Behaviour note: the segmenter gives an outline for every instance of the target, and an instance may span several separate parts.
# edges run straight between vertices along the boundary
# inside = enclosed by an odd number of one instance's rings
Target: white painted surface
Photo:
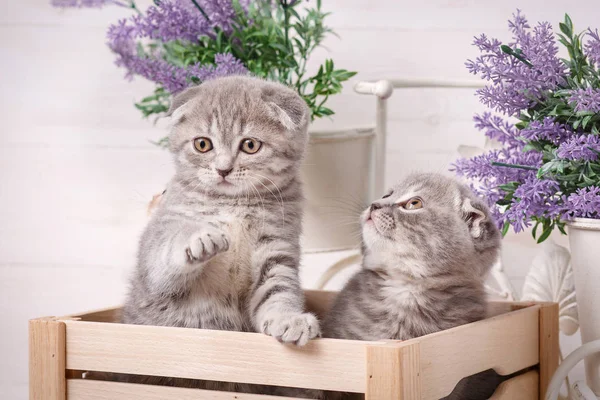
[[[166,182],[172,172],[169,155],[149,144],[165,132],[143,120],[132,103],[151,91],[151,85],[138,79],[131,83],[122,80],[123,71],[115,69],[112,56],[104,45],[106,25],[129,13],[118,8],[61,11],[50,8],[46,0],[3,1],[0,16],[0,75],[2,128],[0,138],[0,314],[2,338],[0,342],[0,392],[5,399],[27,398],[27,319],[49,314],[62,314],[120,303],[125,291],[127,273],[133,264],[138,235],[144,224],[146,203]],[[335,12],[330,21],[342,39],[332,38],[315,56],[312,64],[332,56],[338,66],[360,71],[355,80],[401,77],[430,77],[469,78],[463,65],[466,58],[477,54],[470,44],[474,35],[484,31],[506,39],[506,19],[518,5],[532,20],[547,19],[557,23],[568,10],[579,28],[598,23],[600,12],[594,0],[566,3],[556,0],[502,1],[438,0],[426,2],[403,1],[325,0],[325,7]],[[435,89],[431,90],[406,89],[391,98],[387,162],[388,184],[415,169],[442,171],[456,158],[455,148],[460,144],[483,146],[483,136],[472,128],[471,115],[481,108],[470,90]],[[349,87],[330,104],[337,111],[336,126],[368,125],[375,119],[374,99],[354,94]],[[519,289],[536,248],[529,235],[508,236],[503,257],[512,280]],[[313,254],[305,259],[304,280],[311,286],[329,261]],[[568,352],[577,343],[569,340],[565,348]]]
[[[576,293],[579,299],[579,313],[582,343],[588,343],[600,339],[600,288],[598,284],[600,280],[600,242],[600,220],[582,219],[577,219],[568,226],[569,240],[573,252],[572,259]],[[589,386],[596,394],[600,396],[600,352],[585,358],[586,379]]]

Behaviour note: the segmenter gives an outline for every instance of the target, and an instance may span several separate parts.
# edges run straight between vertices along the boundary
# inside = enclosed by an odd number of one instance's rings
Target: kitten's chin
[[[367,249],[372,249],[376,244],[384,239],[384,238],[378,231],[373,221],[369,219],[363,223],[362,230],[362,235],[363,241]]]
[[[213,192],[220,195],[231,196],[235,196],[246,195],[246,191],[245,191],[243,186],[241,185],[225,181],[221,182],[211,185],[210,187]]]

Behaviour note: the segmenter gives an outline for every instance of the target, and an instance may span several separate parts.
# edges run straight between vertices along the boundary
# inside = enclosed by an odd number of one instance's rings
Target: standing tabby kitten
[[[413,174],[395,187],[381,199],[374,202],[361,216],[363,245],[363,268],[347,284],[336,299],[324,326],[324,337],[370,340],[390,339],[405,340],[475,321],[484,318],[486,313],[485,277],[499,254],[501,238],[488,209],[467,187],[450,178],[437,174]]]
[[[175,163],[176,171],[141,238],[137,267],[131,280],[131,288],[124,310],[124,323],[242,331],[257,331],[273,336],[281,341],[302,345],[319,334],[319,323],[313,315],[304,312],[304,299],[298,276],[302,211],[302,192],[298,172],[308,139],[307,131],[310,113],[304,101],[293,91],[279,84],[248,77],[230,77],[211,81],[189,89],[175,97],[170,112],[175,123],[169,140]]]

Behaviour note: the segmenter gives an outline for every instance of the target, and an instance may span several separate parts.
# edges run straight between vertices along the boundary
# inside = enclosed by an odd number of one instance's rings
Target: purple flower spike
[[[575,104],[575,111],[587,111],[595,113],[600,113],[600,89],[594,89],[590,87],[585,88],[587,89],[580,89],[572,91],[572,95],[569,99],[569,103]]]
[[[189,75],[195,77],[201,81],[205,81],[221,77],[235,75],[244,75],[248,74],[248,71],[242,63],[230,54],[217,54],[215,57],[216,66],[208,65],[203,65],[197,64],[189,69]]]
[[[590,186],[588,187],[579,189],[574,193],[570,194],[565,200],[565,207],[564,217],[568,219],[577,217],[582,218],[600,218],[600,188],[597,186]]]
[[[514,54],[509,54],[503,51],[501,42],[496,39],[490,39],[484,35],[475,38],[474,44],[483,54],[474,60],[468,60],[466,64],[468,71],[492,83],[477,92],[483,104],[499,112],[508,115],[517,115],[520,110],[529,108],[533,104],[543,98],[548,90],[565,82],[565,67],[557,56],[558,50],[552,29],[549,23],[545,22],[539,23],[532,31],[524,16],[517,12],[509,23],[509,27],[513,35],[513,42],[508,45]],[[518,53],[519,57],[514,56]]]
[[[590,62],[596,65],[597,68],[600,68],[600,36],[597,29],[593,31],[590,27],[586,33],[588,40],[585,46],[586,54]]]
[[[550,117],[545,117],[543,122],[535,121],[531,122],[527,128],[520,131],[521,136],[528,141],[548,141],[557,144],[565,140],[572,135],[572,132],[564,125],[554,122],[554,119]]]
[[[597,160],[600,152],[600,137],[593,135],[580,135],[582,136],[572,138],[560,144],[557,151],[557,156],[564,159],[575,160],[593,161]]]

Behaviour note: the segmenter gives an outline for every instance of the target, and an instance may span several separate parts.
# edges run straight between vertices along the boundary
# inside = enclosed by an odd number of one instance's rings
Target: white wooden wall
[[[27,319],[38,316],[68,313],[120,303],[126,289],[127,272],[133,265],[138,235],[144,224],[146,202],[161,189],[173,171],[168,154],[147,142],[161,137],[166,132],[141,119],[132,103],[151,91],[151,85],[138,79],[131,83],[122,80],[123,71],[115,69],[112,56],[104,44],[106,24],[129,14],[122,9],[60,11],[51,8],[46,0],[2,1],[0,16],[0,112],[3,126],[0,137],[0,339],[0,391],[2,399],[25,399],[27,395]],[[431,77],[468,78],[463,63],[477,54],[470,44],[474,35],[483,31],[506,39],[506,20],[518,5],[532,20],[545,19],[558,22],[568,10],[579,29],[599,21],[600,11],[595,0],[583,0],[567,3],[557,0],[508,0],[504,1],[436,0],[423,2],[391,0],[323,0],[327,9],[334,12],[330,22],[342,39],[333,38],[315,56],[312,64],[332,56],[338,66],[361,71],[356,79],[376,79],[388,77]],[[408,90],[395,93],[390,104],[390,129],[387,177],[389,184],[413,169],[444,171],[455,157],[458,144],[482,145],[483,137],[472,128],[471,115],[480,107],[470,91],[429,90]],[[330,103],[338,113],[332,125],[369,125],[374,119],[374,100],[353,94],[349,88]],[[536,249],[527,234],[507,238],[504,257],[514,284],[519,288]],[[325,259],[310,255],[305,261],[304,283],[311,285],[327,263]]]

